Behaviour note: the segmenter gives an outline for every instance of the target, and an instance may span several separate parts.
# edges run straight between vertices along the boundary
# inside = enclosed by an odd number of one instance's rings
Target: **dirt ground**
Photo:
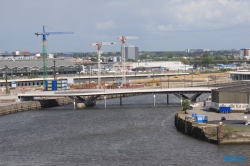
[[[219,83],[221,81],[229,81],[232,79],[228,77],[229,73],[210,73],[212,74],[207,73],[209,74],[189,75],[184,75],[186,76],[180,75],[176,75],[168,77],[168,76],[153,78],[149,78],[137,79],[131,80],[131,83],[135,84],[139,84],[139,83],[143,84],[147,87],[157,86],[168,87],[179,87],[177,86],[183,87],[185,83],[185,86],[191,86],[197,84],[207,84],[208,82],[208,78],[210,83],[211,82],[215,81]],[[29,87],[18,87],[15,89],[11,89],[10,91],[10,95],[15,95],[18,93],[20,93],[24,91],[22,90],[28,91],[32,91],[39,90],[39,89],[33,86]],[[5,88],[6,87],[2,87],[0,90],[0,96],[4,95],[5,96],[6,95]],[[106,84],[113,84],[113,81],[109,82],[106,82]]]

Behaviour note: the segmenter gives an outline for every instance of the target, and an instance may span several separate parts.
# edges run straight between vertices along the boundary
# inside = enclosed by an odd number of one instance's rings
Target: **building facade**
[[[131,59],[138,60],[139,58],[139,51],[138,47],[132,46],[128,46],[130,47],[125,47],[125,58],[126,60]]]
[[[245,59],[249,60],[250,58],[250,49],[244,48],[245,49],[241,49],[239,54],[238,59],[241,59],[239,60]]]

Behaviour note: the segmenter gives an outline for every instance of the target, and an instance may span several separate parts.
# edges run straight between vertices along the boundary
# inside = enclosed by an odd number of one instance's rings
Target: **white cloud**
[[[236,26],[249,26],[250,22],[248,20],[250,17],[250,12],[248,3],[246,1],[236,0],[197,0],[189,1],[184,0],[176,2],[172,1],[168,3],[162,5],[160,11],[147,11],[147,16],[149,17],[151,13],[155,19],[150,20],[151,23],[146,26],[146,29],[152,31],[192,31],[199,30],[197,31],[208,30],[220,30],[224,28],[228,28]]]
[[[152,23],[152,24],[147,25],[147,30],[156,31],[173,31],[174,29],[172,25],[171,24],[167,25],[157,25],[156,27],[156,25]]]
[[[112,20],[108,20],[110,21],[99,23],[101,22],[96,23],[96,24],[95,28],[98,29],[109,29],[114,28],[114,22]]]

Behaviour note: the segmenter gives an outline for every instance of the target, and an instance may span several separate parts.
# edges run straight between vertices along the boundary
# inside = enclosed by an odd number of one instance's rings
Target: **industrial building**
[[[211,109],[215,110],[219,110],[219,107],[231,107],[233,113],[234,112],[245,112],[248,108],[249,110],[249,103],[250,87],[250,83],[246,82],[243,82],[236,85],[217,89],[213,89],[211,92]]]
[[[248,70],[240,70],[236,71],[230,72],[230,78],[232,78],[232,80],[240,80],[238,81],[245,80],[250,80],[250,71]]]
[[[0,77],[6,74],[7,72],[7,75],[12,77],[15,76],[28,76],[31,74],[39,75],[43,75],[43,60],[41,59],[32,59],[26,60],[22,59],[20,60],[1,60],[0,63]],[[53,75],[54,69],[55,67],[55,71],[60,74],[74,74],[81,71],[82,67],[78,65],[74,65],[73,61],[68,60],[56,59],[47,59],[47,70],[48,74]]]

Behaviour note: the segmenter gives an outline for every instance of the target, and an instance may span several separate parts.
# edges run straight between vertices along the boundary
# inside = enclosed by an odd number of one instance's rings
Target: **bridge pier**
[[[167,105],[169,105],[169,94],[167,94]]]
[[[33,101],[34,99],[35,98],[30,96],[26,96],[24,97],[18,97],[19,101]]]
[[[120,107],[122,104],[122,94],[120,94]]]

